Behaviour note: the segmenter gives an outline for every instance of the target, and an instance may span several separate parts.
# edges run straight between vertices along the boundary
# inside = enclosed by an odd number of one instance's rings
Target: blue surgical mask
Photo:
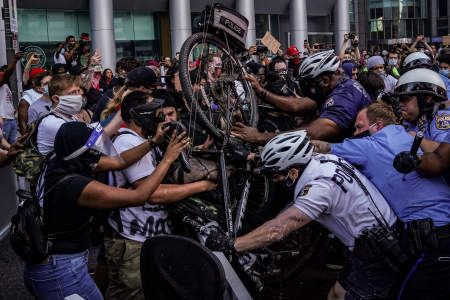
[[[42,88],[44,89],[44,94],[49,95],[48,85],[46,85]]]
[[[389,59],[389,65],[393,67],[393,66],[397,65],[398,62],[397,59]]]
[[[445,76],[448,76],[450,71],[450,70],[439,70],[439,73]]]

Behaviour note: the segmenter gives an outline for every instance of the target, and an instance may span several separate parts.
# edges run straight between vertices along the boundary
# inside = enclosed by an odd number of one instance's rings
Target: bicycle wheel
[[[228,135],[231,127],[238,121],[248,126],[256,127],[258,120],[256,98],[250,83],[241,77],[248,75],[245,69],[224,41],[209,33],[196,33],[185,41],[180,52],[180,66],[179,77],[191,116],[192,121],[188,129],[195,125],[196,121],[203,125],[210,135],[220,142]],[[214,77],[208,70],[208,60],[213,56],[220,58],[222,65],[220,75],[214,72]],[[190,75],[189,64],[199,61],[193,81]]]

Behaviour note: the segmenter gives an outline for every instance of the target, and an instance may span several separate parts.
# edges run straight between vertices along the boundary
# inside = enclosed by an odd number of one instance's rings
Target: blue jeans
[[[8,141],[9,144],[12,144],[16,142],[17,136],[17,124],[15,119],[4,119],[3,122],[3,134],[4,138]]]
[[[63,300],[67,297],[73,295],[74,299],[80,299],[74,296],[77,295],[86,300],[103,300],[103,297],[96,285],[88,273],[87,267],[88,255],[88,250],[80,253],[60,255],[51,255],[47,263],[39,264],[34,264],[26,263],[24,273],[24,282],[29,292],[38,299],[55,300]]]

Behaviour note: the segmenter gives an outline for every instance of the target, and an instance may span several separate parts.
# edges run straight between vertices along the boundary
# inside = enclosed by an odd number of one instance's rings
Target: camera
[[[356,35],[355,33],[349,33],[348,36],[350,40],[354,40]]]
[[[264,53],[268,52],[268,48],[265,46],[258,45],[257,47],[257,51],[255,52],[259,53],[257,54]]]

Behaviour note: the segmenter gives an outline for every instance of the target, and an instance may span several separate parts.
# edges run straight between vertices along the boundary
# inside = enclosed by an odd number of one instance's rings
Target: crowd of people
[[[232,125],[231,134],[245,143],[263,146],[261,153],[239,152],[237,160],[257,160],[260,171],[292,191],[292,204],[270,221],[236,239],[217,233],[206,239],[206,246],[212,250],[242,252],[267,246],[282,239],[312,221],[318,222],[335,235],[352,253],[329,292],[328,299],[450,299],[450,195],[449,182],[450,150],[450,48],[437,44],[429,45],[423,35],[418,37],[412,45],[392,45],[387,48],[360,49],[356,34],[346,34],[338,55],[317,43],[304,43],[305,53],[294,46],[273,55],[266,47],[253,46],[239,56],[248,74],[243,80],[248,80],[258,99],[259,121],[256,128],[236,121]],[[77,43],[72,35],[56,46],[52,69],[31,68],[35,55],[30,57],[23,73],[23,93],[15,110],[8,81],[23,53],[18,52],[13,60],[0,70],[0,120],[1,130],[0,163],[4,165],[13,162],[16,170],[29,180],[31,190],[39,200],[43,212],[44,228],[50,245],[47,253],[35,261],[26,261],[24,276],[26,288],[38,299],[61,299],[73,295],[88,299],[144,299],[140,274],[140,255],[143,242],[157,234],[172,234],[171,217],[167,204],[183,200],[192,195],[215,190],[217,180],[208,174],[191,182],[169,182],[175,160],[185,148],[192,147],[202,150],[214,147],[215,140],[199,123],[196,134],[178,133],[165,124],[178,123],[190,129],[192,116],[181,87],[179,57],[151,60],[142,65],[135,56],[118,59],[115,71],[101,68],[101,54],[82,42],[90,37],[84,33]],[[202,109],[214,111],[214,94],[208,92],[208,84],[221,77],[222,59],[218,53],[210,53],[189,64],[191,81],[203,98]],[[104,233],[94,281],[87,270],[88,251],[93,242],[91,233],[100,212],[107,213],[103,220]],[[421,144],[416,154],[411,147],[416,140]],[[35,154],[31,167],[24,161]]]

